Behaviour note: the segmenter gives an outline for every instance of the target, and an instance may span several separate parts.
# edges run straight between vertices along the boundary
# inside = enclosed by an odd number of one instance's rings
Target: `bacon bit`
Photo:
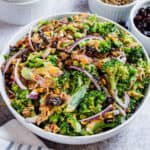
[[[61,52],[60,55],[61,59],[64,60],[68,57],[68,54],[64,53],[66,52]]]
[[[40,109],[41,114],[38,116],[36,121],[38,126],[39,125],[44,121],[47,120],[50,114],[49,107],[44,105],[45,106],[40,106],[39,111]]]
[[[68,95],[64,92],[63,91],[60,95],[60,98],[66,102],[70,102],[69,101],[71,97],[72,96]]]
[[[101,83],[104,85],[108,84],[107,83],[105,79],[106,78],[101,78]]]
[[[89,57],[83,54],[75,55],[77,54],[74,55],[73,53],[72,58],[73,59],[80,61],[81,64],[91,64],[93,60]]]
[[[138,80],[141,81],[143,80],[144,73],[144,69],[139,67],[138,69],[139,75],[138,76]]]
[[[110,33],[112,34],[108,34],[108,38],[109,38],[113,41],[118,41],[118,37],[116,33]]]
[[[51,48],[50,52],[51,54],[55,54],[56,50],[55,48]]]
[[[60,131],[60,128],[55,124],[49,124],[51,125],[47,125],[45,128],[45,131],[50,131],[48,132],[56,133]]]
[[[22,113],[24,117],[31,117],[31,113],[29,109],[28,108],[24,108],[23,112]]]
[[[60,89],[56,88],[54,91],[54,93],[58,95],[59,93],[60,95]]]
[[[37,88],[34,90],[38,93],[42,93],[46,90],[43,88]]]
[[[40,43],[41,39],[39,35],[40,34],[34,34],[32,37],[32,42],[35,43]]]
[[[100,68],[101,68],[103,64],[109,60],[111,58],[105,58],[107,59],[102,59],[97,61],[96,64],[97,67]]]
[[[99,49],[100,41],[99,40],[95,40],[93,39],[89,41],[88,44],[89,47],[94,47],[95,49]]]
[[[49,73],[52,75],[52,76],[57,77],[61,76],[63,72],[57,67],[54,66],[50,64],[48,64],[47,68]]]
[[[117,57],[121,55],[122,55],[122,51],[112,51],[111,54],[112,56]]]
[[[31,111],[34,110],[34,106],[29,104],[28,106],[24,108],[22,113],[24,117],[31,117]]]
[[[137,91],[131,90],[133,91],[128,91],[128,95],[131,97],[141,97],[141,98],[145,96],[141,94],[136,92]]]
[[[36,78],[36,76],[41,79],[43,79],[39,77],[39,75],[48,76],[58,77],[62,75],[63,72],[60,70],[61,69],[57,67],[52,65],[53,64],[49,63],[46,65],[46,67],[37,68],[33,70],[33,74]]]
[[[33,78],[35,82],[36,82],[43,88],[47,88],[55,86],[54,85],[54,81],[51,79],[47,77],[44,78],[37,74],[33,77]]]

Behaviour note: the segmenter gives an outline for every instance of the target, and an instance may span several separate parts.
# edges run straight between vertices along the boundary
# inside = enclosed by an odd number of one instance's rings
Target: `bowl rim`
[[[1,94],[4,101],[11,112],[20,123],[31,131],[40,136],[46,139],[56,142],[66,144],[76,144],[76,145],[81,144],[93,143],[101,140],[97,140],[103,137],[109,138],[108,137],[108,136],[119,132],[120,129],[128,125],[142,109],[144,105],[148,99],[150,91],[150,83],[146,90],[145,95],[142,102],[139,107],[133,115],[127,120],[123,123],[114,128],[107,131],[91,135],[83,136],[70,136],[52,133],[51,132],[47,132],[35,125],[27,122],[24,117],[17,113],[11,105],[5,89],[5,83],[4,77],[2,73],[1,68],[0,71],[0,82],[3,84],[0,84]],[[0,67],[3,66],[2,65],[5,61],[3,57],[3,55],[9,53],[9,47],[14,40],[15,38],[15,42],[17,41],[17,37],[19,37],[23,34],[24,35],[35,25],[40,21],[43,20],[55,18],[60,18],[64,16],[76,15],[84,12],[67,12],[65,13],[57,13],[52,15],[48,15],[44,17],[42,17],[32,22],[21,29],[14,35],[12,37],[7,43],[4,48],[0,56]],[[107,21],[108,21],[114,24],[122,29],[132,36],[143,48],[143,50],[149,64],[150,64],[150,60],[147,53],[145,49],[139,40],[131,33],[126,29],[120,25],[113,21],[104,17],[100,16],[97,15],[98,20]],[[56,140],[59,139],[59,138],[64,140],[65,141]],[[84,14],[92,15],[93,14],[87,13]],[[52,137],[55,139],[50,139],[50,137]],[[92,142],[91,138],[92,140],[93,138],[94,142]],[[70,143],[70,139],[72,142]],[[78,142],[78,143],[75,142],[79,141]]]
[[[21,2],[14,2],[2,0],[0,0],[0,2],[4,2],[2,3],[9,5],[7,4],[11,5],[15,5],[19,6],[26,5],[33,4],[39,1],[42,1],[40,0],[33,0]]]
[[[137,3],[138,0],[134,0],[134,1],[128,4],[122,5],[115,5],[106,3],[101,0],[96,0],[97,2],[103,4],[105,6],[115,8],[125,8],[130,7]]]
[[[130,15],[130,19],[132,27],[135,29],[138,34],[140,34],[140,36],[141,36],[147,40],[150,40],[150,37],[147,36],[140,32],[140,31],[136,26],[133,20],[134,20],[134,18],[136,15],[139,9],[143,7],[145,4],[149,2],[150,4],[150,1],[148,0],[144,0],[142,1],[138,2],[140,3],[136,3],[136,4],[132,9]]]

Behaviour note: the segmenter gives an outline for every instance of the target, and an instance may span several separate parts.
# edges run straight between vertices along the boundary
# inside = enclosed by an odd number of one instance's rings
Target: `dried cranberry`
[[[61,101],[60,97],[53,97],[49,94],[48,94],[45,101],[45,104],[48,105],[58,106],[62,104],[62,99]]]
[[[52,48],[57,48],[57,41],[53,41],[52,44]]]
[[[139,10],[139,14],[143,16],[146,16],[146,12],[145,8],[142,8]]]
[[[39,30],[39,34],[45,44],[49,44],[49,41],[42,30]]]
[[[22,62],[25,62],[27,60],[29,53],[29,51],[25,51],[21,57],[22,58]]]
[[[150,6],[146,8],[143,8],[139,9],[139,11],[137,15],[135,16],[134,21],[134,22],[136,26],[141,32],[142,33],[147,36],[150,37]]]
[[[136,21],[141,21],[142,20],[142,16],[141,15],[137,15],[134,19]]]
[[[150,7],[149,5],[146,9],[147,12],[150,13]]]
[[[16,52],[19,51],[19,48],[15,46],[10,46],[10,51]]]
[[[98,53],[96,49],[92,47],[87,46],[86,49],[86,55],[90,57],[94,57],[98,56]]]

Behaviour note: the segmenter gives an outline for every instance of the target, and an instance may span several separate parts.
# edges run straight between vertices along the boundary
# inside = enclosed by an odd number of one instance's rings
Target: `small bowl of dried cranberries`
[[[131,12],[129,22],[130,20],[130,29],[133,34],[135,34],[135,35],[143,44],[145,48],[149,54],[150,56],[150,0],[142,0],[141,2],[137,2],[137,3],[133,8]]]

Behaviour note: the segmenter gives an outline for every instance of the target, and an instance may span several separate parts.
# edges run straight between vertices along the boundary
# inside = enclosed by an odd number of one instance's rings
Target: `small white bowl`
[[[129,15],[132,8],[135,4],[137,1],[138,0],[134,0],[132,3],[124,5],[119,6],[117,5],[113,5],[105,3],[101,0],[88,0],[89,7],[91,12],[108,18],[117,22],[125,22],[128,18]]]
[[[139,9],[148,5],[150,6],[150,0],[142,0],[142,1],[137,3],[133,8],[130,15],[129,20],[129,24],[131,32],[140,40],[147,51],[150,56],[150,37],[148,37],[141,33],[135,25],[134,22],[134,18],[138,12]]]
[[[0,20],[9,23],[19,25],[23,25],[28,23],[35,19],[36,19],[43,16],[44,15],[48,15],[46,14],[50,11],[49,10],[55,1],[51,0],[0,0]]]
[[[0,88],[0,92],[7,106],[12,113],[21,124],[39,136],[54,142],[66,144],[74,144],[78,145],[83,144],[88,144],[95,143],[99,141],[102,141],[111,137],[117,134],[127,127],[130,122],[140,113],[143,108],[144,105],[148,100],[150,92],[150,85],[146,91],[145,96],[140,106],[137,110],[130,118],[120,125],[110,130],[100,133],[88,136],[70,136],[62,135],[44,131],[44,130],[33,124],[27,122],[24,117],[23,117],[18,113],[15,110],[12,106],[11,107],[9,96],[8,98],[7,93],[5,87],[5,82],[4,77],[0,69]],[[54,15],[45,17],[37,20],[31,23],[23,28],[15,35],[10,40],[4,48],[0,56],[0,68],[1,68],[2,65],[5,61],[3,55],[8,54],[10,50],[9,47],[11,45],[17,44],[15,43],[32,29],[30,28],[34,26],[41,20],[49,19],[50,20],[56,18],[60,18],[78,14],[80,14],[81,13],[77,13],[71,12],[73,13],[67,13]],[[116,23],[103,17],[99,16],[97,16],[97,19],[100,21],[107,21],[111,22],[134,37],[134,38],[140,45],[140,42],[128,31]],[[146,51],[144,49],[144,53],[146,56],[146,58],[150,64],[150,61]]]

